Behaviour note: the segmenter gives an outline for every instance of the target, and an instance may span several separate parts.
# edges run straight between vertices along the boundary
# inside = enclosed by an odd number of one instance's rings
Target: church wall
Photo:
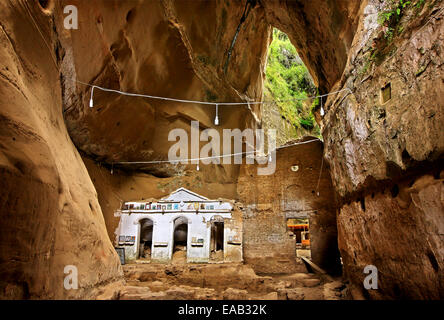
[[[224,262],[239,262],[243,261],[243,233],[242,212],[237,203],[232,213],[232,219],[224,219]]]
[[[125,258],[128,262],[138,258],[139,245],[140,239],[140,220],[148,218],[153,221],[153,231],[151,260],[154,262],[169,262],[172,258],[173,248],[174,244],[173,240],[174,224],[174,220],[180,217],[184,217],[188,219],[187,246],[187,261],[196,263],[201,262],[208,262],[210,255],[210,234],[211,228],[210,219],[217,215],[223,217],[225,221],[229,221],[231,217],[231,213],[220,213],[216,212],[206,213],[186,213],[179,212],[175,213],[152,213],[148,214],[138,213],[122,213],[119,225],[116,231],[117,246],[125,248]],[[238,248],[230,249],[230,245],[226,245],[228,258],[232,261],[236,259],[230,257],[239,257]],[[236,228],[225,230],[228,236],[236,236]],[[125,244],[119,240],[122,236],[129,237],[133,237],[130,241]],[[198,238],[203,240],[202,245],[198,245]],[[227,222],[227,227],[231,224]]]

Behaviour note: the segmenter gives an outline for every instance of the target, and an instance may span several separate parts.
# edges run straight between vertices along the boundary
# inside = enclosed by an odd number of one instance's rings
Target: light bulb
[[[323,107],[321,107],[320,112],[321,117],[323,117],[325,113]]]
[[[89,106],[91,108],[93,108],[93,100],[94,86],[92,86],[91,91]]]
[[[197,168],[196,168],[198,172],[199,170],[199,164],[197,164]]]
[[[214,123],[216,126],[219,125],[218,110],[218,104],[216,104],[215,107],[215,118]]]

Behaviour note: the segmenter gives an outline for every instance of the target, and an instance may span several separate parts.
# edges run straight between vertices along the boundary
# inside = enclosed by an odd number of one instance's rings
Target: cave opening
[[[289,141],[300,138],[306,135],[311,135],[321,138],[320,129],[314,117],[313,110],[319,101],[310,97],[316,96],[317,90],[312,77],[289,38],[287,34],[273,27],[272,36],[272,40],[269,46],[264,85],[263,90],[263,100],[268,102],[262,105],[263,122],[266,128],[279,128],[277,135],[277,144],[282,145]]]

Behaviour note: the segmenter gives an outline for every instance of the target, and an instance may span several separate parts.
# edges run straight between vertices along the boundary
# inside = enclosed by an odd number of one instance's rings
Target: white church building
[[[237,261],[242,260],[242,250],[241,231],[238,223],[232,220],[233,204],[227,201],[211,200],[184,188],[179,188],[168,196],[156,201],[132,201],[124,203],[122,209],[115,213],[115,217],[121,217],[116,233],[116,243],[118,248],[124,248],[126,262],[143,257],[146,248],[150,255],[150,261],[165,263],[171,261],[175,247],[180,244],[186,251],[186,261],[190,263],[205,263],[210,261],[211,252],[223,250],[222,261]]]

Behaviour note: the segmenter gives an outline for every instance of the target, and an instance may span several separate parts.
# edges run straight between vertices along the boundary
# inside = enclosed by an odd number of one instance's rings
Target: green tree
[[[295,48],[291,43],[287,35],[279,30],[274,28],[273,33],[273,40],[270,45],[266,71],[266,77],[264,95],[265,93],[265,100],[274,100],[278,107],[279,111],[283,118],[287,120],[296,128],[301,128],[307,131],[306,134],[313,134],[319,136],[319,128],[316,123],[313,115],[311,111],[311,105],[312,101],[306,100],[307,97],[315,95],[317,90],[309,73],[299,56]]]

